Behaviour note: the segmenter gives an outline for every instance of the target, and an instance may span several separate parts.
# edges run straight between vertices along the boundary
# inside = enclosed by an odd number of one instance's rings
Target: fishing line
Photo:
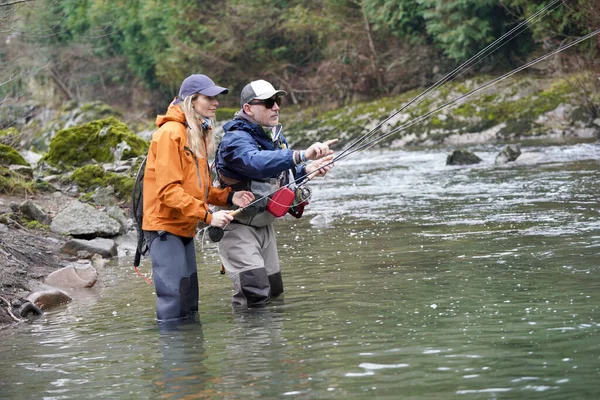
[[[342,157],[338,157],[335,161],[345,158],[354,153],[365,150],[394,134],[414,125],[432,115],[464,99],[469,96],[501,81],[527,68],[556,54],[599,34],[600,33],[600,29],[599,29],[575,40],[569,44],[563,45],[554,50],[511,71],[486,83],[479,87],[452,100],[445,103],[437,108],[422,115],[402,125],[383,135],[365,143],[352,151],[347,153]]]
[[[309,181],[311,176],[320,173],[320,169],[333,165],[337,161],[344,159],[355,153],[368,149],[387,138],[418,123],[432,115],[484,89],[504,80],[517,73],[584,41],[597,35],[600,33],[600,28],[567,44],[560,46],[556,49],[525,64],[499,77],[495,78],[480,86],[452,100],[447,102],[435,109],[419,116],[381,136],[373,139],[350,151],[346,151],[333,159],[332,161],[321,166],[317,169],[280,187],[276,190],[264,195],[248,204],[246,207],[240,208],[234,211],[240,212],[249,207],[263,200],[268,198],[283,188],[288,188],[293,185],[300,187],[306,185]],[[215,227],[210,226],[203,229],[215,229]],[[552,4],[556,3],[556,0]]]
[[[341,159],[356,146],[379,131],[385,123],[398,114],[414,104],[419,104],[428,94],[466,72],[484,58],[492,54],[500,48],[515,38],[531,26],[538,22],[554,9],[558,3],[562,4],[560,0],[553,0],[553,1],[503,35],[487,46],[482,50],[438,81],[433,85],[407,103],[402,107],[394,112],[370,131],[358,138],[334,158],[334,161]],[[504,43],[500,44],[505,38],[509,38]],[[516,31],[520,31],[515,34],[511,37]]]
[[[563,45],[552,51],[529,62],[499,77],[495,78],[472,90],[447,102],[435,109],[419,116],[383,135],[367,142],[342,156],[339,156],[330,162],[311,172],[286,184],[275,190],[253,201],[245,207],[238,209],[240,211],[270,197],[278,191],[284,188],[288,188],[293,185],[300,187],[308,183],[311,176],[320,173],[320,169],[332,165],[337,161],[344,159],[355,153],[366,150],[385,139],[422,121],[432,115],[486,88],[506,79],[511,76],[546,59],[599,34],[600,29],[579,38],[570,43]]]

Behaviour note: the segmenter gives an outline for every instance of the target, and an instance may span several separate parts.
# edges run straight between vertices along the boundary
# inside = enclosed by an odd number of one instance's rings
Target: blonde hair
[[[202,128],[201,121],[206,118],[198,114],[193,107],[192,102],[197,98],[198,94],[188,96],[179,104],[185,115],[187,124],[187,136],[190,147],[197,157],[203,158],[207,158],[213,154],[215,150],[215,135],[212,127],[214,124],[214,120],[210,119],[210,126],[206,129]]]

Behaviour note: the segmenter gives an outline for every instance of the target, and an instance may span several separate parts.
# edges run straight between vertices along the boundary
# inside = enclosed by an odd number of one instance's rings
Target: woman
[[[157,320],[161,322],[198,319],[198,284],[194,240],[198,226],[210,225],[223,228],[233,219],[227,210],[212,213],[207,204],[223,206],[229,205],[246,206],[254,199],[252,193],[244,191],[233,192],[229,189],[212,188],[208,156],[214,152],[215,140],[212,126],[218,104],[217,95],[228,93],[228,89],[218,86],[206,75],[197,74],[187,77],[182,83],[179,95],[169,107],[166,115],[158,115],[156,123],[159,128],[153,135],[148,154],[144,180],[144,210],[142,227],[148,239],[157,299]]]

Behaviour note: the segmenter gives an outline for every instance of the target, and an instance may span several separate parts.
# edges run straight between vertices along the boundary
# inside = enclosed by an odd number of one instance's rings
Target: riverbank
[[[65,205],[77,199],[58,192],[50,193],[39,193],[35,195],[20,196],[12,195],[0,197],[0,328],[35,317],[36,313],[28,315],[18,315],[19,308],[25,303],[28,296],[39,290],[44,290],[49,288],[45,283],[46,278],[52,273],[73,264],[84,266],[89,263],[90,254],[80,253],[76,255],[64,250],[63,245],[73,238],[66,235],[56,233],[41,224],[26,224],[21,221],[22,217],[20,209],[20,205],[27,201],[33,203],[51,217],[55,216]]]

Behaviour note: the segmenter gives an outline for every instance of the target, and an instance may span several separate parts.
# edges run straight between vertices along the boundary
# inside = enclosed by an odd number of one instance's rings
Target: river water
[[[502,146],[483,146],[470,148],[484,161],[476,166],[447,167],[444,162],[451,149],[367,152],[339,163],[326,179],[313,181],[313,200],[304,218],[277,223],[278,240],[286,290],[284,299],[256,312],[233,313],[230,306],[231,287],[227,277],[218,274],[219,263],[214,244],[206,243],[199,255],[201,325],[188,325],[173,331],[159,331],[154,318],[154,289],[132,272],[130,257],[113,262],[101,271],[103,284],[62,309],[51,311],[35,322],[0,331],[0,398],[47,399],[115,398],[289,399],[594,399],[600,397],[600,143],[521,145],[522,155],[514,164],[498,166],[493,163]]]

